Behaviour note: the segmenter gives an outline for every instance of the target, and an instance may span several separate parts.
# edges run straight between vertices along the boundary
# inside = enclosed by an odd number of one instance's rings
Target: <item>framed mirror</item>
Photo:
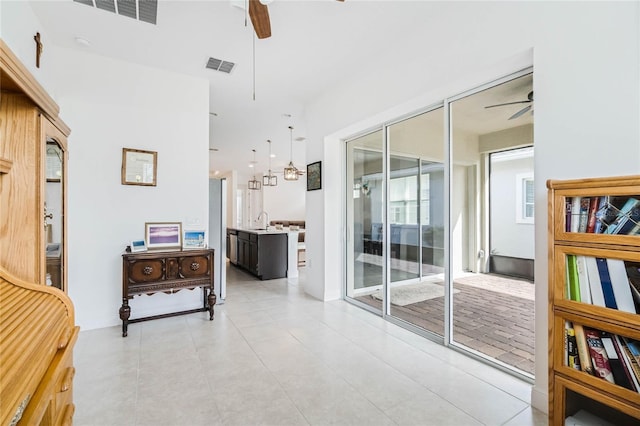
[[[135,149],[123,148],[122,157],[121,183],[124,185],[156,186],[156,178],[157,152],[140,150]]]

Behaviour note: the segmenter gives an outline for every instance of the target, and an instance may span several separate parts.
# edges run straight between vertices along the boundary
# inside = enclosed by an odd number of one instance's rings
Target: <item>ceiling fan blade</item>
[[[269,38],[271,35],[271,31],[269,15],[267,6],[262,4],[259,0],[249,0],[249,14],[256,34],[259,39]]]
[[[532,107],[533,106],[529,105],[524,108],[520,110],[511,116],[508,120],[511,120],[519,117],[529,111]]]
[[[530,103],[533,101],[531,100],[523,100],[525,101],[520,101],[505,103],[498,104],[487,106],[485,106],[485,109],[503,106],[509,105],[522,104],[526,103]]]

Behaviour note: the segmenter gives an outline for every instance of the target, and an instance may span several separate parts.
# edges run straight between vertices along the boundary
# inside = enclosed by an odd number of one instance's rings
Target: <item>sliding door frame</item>
[[[428,106],[400,116],[395,119],[386,121],[376,126],[343,139],[345,154],[348,142],[375,131],[382,130],[383,140],[383,166],[385,185],[384,203],[385,207],[383,211],[384,227],[383,274],[384,278],[383,289],[382,317],[386,320],[424,337],[483,362],[528,382],[533,382],[533,378],[524,374],[497,360],[453,341],[453,307],[452,246],[452,236],[451,222],[453,181],[452,177],[453,163],[453,126],[451,114],[451,104],[456,101],[534,72],[533,67],[530,66],[520,70],[443,99]],[[390,204],[389,200],[390,182],[390,174],[389,129],[392,125],[432,111],[443,107],[443,116],[444,136],[443,140],[444,190],[444,274],[445,292],[444,335],[441,336],[413,325],[390,315],[390,229]],[[346,264],[344,270],[343,299],[374,313],[381,314],[375,309],[346,295],[346,286],[348,281]],[[345,247],[348,247],[353,231],[350,227],[348,212],[345,207]],[[478,179],[486,170],[486,164],[482,164],[476,170],[475,188],[482,190],[483,184]],[[345,190],[342,198],[346,201],[349,192],[347,163],[345,155],[344,167],[345,179]],[[479,226],[484,228],[484,218],[480,218]],[[482,237],[475,243],[484,246]],[[423,167],[420,160],[419,168]]]

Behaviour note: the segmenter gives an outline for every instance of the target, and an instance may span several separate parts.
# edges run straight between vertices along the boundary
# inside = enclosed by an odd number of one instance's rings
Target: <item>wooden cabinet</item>
[[[0,310],[0,425],[71,425],[74,411],[73,396],[73,349],[80,329],[75,325],[74,308],[66,293],[66,165],[67,156],[66,141],[70,131],[58,117],[59,108],[4,42],[0,40]],[[54,148],[51,161],[47,162],[47,148]],[[48,183],[52,184],[55,199],[50,197]],[[45,286],[49,272],[52,287]],[[47,171],[52,174],[47,183]],[[44,204],[50,200],[47,212]]]
[[[147,320],[196,312],[209,311],[210,320],[213,320],[214,308],[217,298],[214,291],[214,249],[209,249],[164,251],[153,251],[137,253],[124,253],[123,258],[122,304],[119,310],[119,315],[122,322],[122,330],[123,338],[127,336],[128,324]],[[199,287],[203,288],[203,308],[170,313],[148,317],[130,319],[131,309],[128,301],[139,294],[152,294],[157,292],[174,293],[184,289],[193,289]]]
[[[607,375],[605,370],[598,368],[601,363],[600,356],[589,352],[588,346],[598,347],[623,368],[622,373],[637,374],[632,371],[632,355],[625,350],[625,342],[640,340],[640,298],[633,296],[632,278],[633,265],[640,265],[640,236],[633,231],[636,222],[640,222],[640,176],[558,181],[548,181],[549,225],[549,396],[549,417],[551,425],[563,425],[567,417],[584,410],[616,424],[640,424],[640,387],[633,384],[625,385],[626,379],[620,380],[618,375]],[[587,356],[577,357],[577,366],[572,352],[574,333],[580,348],[580,330],[587,330]],[[603,294],[609,294],[609,283],[618,283],[620,291],[611,291],[605,303]],[[600,347],[598,342],[606,340],[613,343],[613,351],[606,344]],[[629,227],[619,227],[620,223],[629,221]],[[588,338],[593,331],[598,339]],[[619,302],[614,306],[612,297],[617,298]],[[615,275],[614,268],[622,274]]]
[[[248,231],[236,230],[228,230],[228,238],[231,232],[237,232],[237,266],[241,267],[261,279],[265,280],[277,278],[283,278],[287,276],[288,263],[288,233],[260,233]]]
[[[70,130],[58,117],[59,108],[0,39],[0,47],[2,92],[0,98],[0,164],[4,165],[0,172],[0,264],[13,274],[27,281],[43,284],[47,282],[47,273],[57,278],[56,286],[66,292],[67,288],[66,214],[67,140]],[[56,244],[59,249],[47,252],[48,244]],[[54,158],[58,163],[51,170]]]

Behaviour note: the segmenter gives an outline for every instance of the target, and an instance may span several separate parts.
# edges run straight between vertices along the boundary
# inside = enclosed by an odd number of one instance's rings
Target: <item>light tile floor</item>
[[[215,320],[210,323],[206,312],[129,325],[129,337],[122,339],[120,326],[81,332],[74,355],[77,370],[74,391],[76,425],[364,425],[505,425],[514,426],[547,425],[547,416],[529,406],[531,385],[407,331],[343,301],[321,302],[304,294],[304,268],[299,279],[260,281],[232,267],[228,271],[226,304],[216,306]]]

